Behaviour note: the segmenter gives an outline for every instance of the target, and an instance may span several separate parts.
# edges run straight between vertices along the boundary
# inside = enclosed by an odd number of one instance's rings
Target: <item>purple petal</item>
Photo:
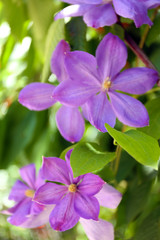
[[[112,78],[125,66],[127,58],[127,49],[123,41],[121,40],[116,36],[110,33],[108,33],[103,39],[100,43],[96,51],[96,57],[98,65],[98,69],[100,76],[101,74],[101,79],[102,81],[106,79],[108,77]]]
[[[143,24],[149,24],[151,27],[152,23],[147,14],[147,9],[143,1],[131,0],[130,1],[126,0],[120,0],[122,1],[117,0],[113,0],[113,3],[116,13],[121,16],[127,18],[134,20],[135,24],[137,28],[141,26]]]
[[[51,69],[53,73],[57,76],[58,81],[61,81],[59,82],[66,80],[68,78],[68,74],[67,74],[64,62],[66,54],[67,53],[70,51],[70,47],[68,43],[66,41],[62,40],[61,40],[56,47],[52,55],[51,62]]]
[[[127,95],[115,92],[114,93],[110,92],[109,91],[109,96],[111,100],[111,104],[114,111],[117,117],[120,121],[126,125],[134,127],[143,127],[149,125],[149,118],[148,113],[146,109],[142,103],[136,99]]]
[[[43,211],[42,211],[38,214],[35,215],[31,214],[33,215],[28,215],[26,219],[26,221],[19,225],[19,227],[24,228],[36,228],[41,226],[45,224],[49,221],[49,216],[54,207],[54,205],[50,206],[45,206]]]
[[[103,93],[99,93],[99,94],[92,97],[85,103],[86,107],[85,108],[85,112],[87,112],[87,118],[89,122],[93,125],[99,130],[103,132],[105,132],[107,131],[104,125],[106,123],[107,123],[111,126],[114,127],[116,121],[116,117],[111,105],[105,93],[101,92]],[[84,111],[84,106],[83,109]]]
[[[35,166],[34,164],[30,164],[26,166],[24,166],[24,167],[20,169],[20,174],[23,180],[27,183],[30,188],[35,190],[36,173]]]
[[[11,190],[10,194],[8,198],[9,200],[13,200],[17,202],[18,202],[25,198],[25,192],[28,188],[28,186],[19,180],[17,180]]]
[[[53,98],[65,105],[73,107],[77,107],[85,103],[89,98],[97,93],[100,89],[101,88],[96,86],[98,85],[93,85],[85,84],[79,81],[63,81],[56,87],[54,92],[53,93]]]
[[[78,191],[82,194],[84,194],[88,196],[94,195],[99,192],[102,188],[105,182],[98,176],[94,174],[90,173],[88,173],[83,176],[82,180],[78,186]]]
[[[31,205],[30,215],[36,215],[43,211],[45,207],[45,206],[33,201],[32,202],[32,207]]]
[[[96,5],[86,11],[86,13],[84,13],[84,17],[83,18],[86,24],[91,27],[96,28],[107,26],[111,26],[113,24],[117,22],[117,17],[114,10],[113,9],[111,4],[106,4],[102,5],[96,6],[98,5]]]
[[[69,185],[70,183],[70,181],[68,171],[67,165],[65,161],[59,158],[53,157],[43,157],[42,172],[43,176],[46,180],[58,182],[63,183]]]
[[[0,213],[8,215],[13,215],[19,208],[23,202],[26,198],[22,200],[16,204],[12,207],[6,210],[1,211]]]
[[[38,203],[47,205],[48,204],[55,204],[65,195],[68,190],[68,188],[66,186],[53,183],[48,182],[42,186],[35,192],[34,201],[38,202]]]
[[[144,0],[144,4],[145,4],[147,8],[155,8],[159,6],[160,6],[160,0]]]
[[[35,185],[35,189],[36,189],[43,185],[44,183],[45,185],[45,179],[43,177],[42,169],[41,167],[38,173],[38,174]]]
[[[98,200],[94,197],[93,196],[89,196],[76,192],[75,197],[75,201],[74,206],[76,211],[82,218],[89,219],[98,220],[98,219],[100,208]]]
[[[146,92],[151,89],[158,80],[158,72],[155,71],[155,70],[147,68],[131,68],[133,69],[128,69],[119,74],[113,82],[112,86],[111,87],[112,90],[118,90],[126,92],[132,94],[142,94]]]
[[[52,212],[49,219],[51,226],[54,230],[61,231],[65,231],[75,226],[79,220],[79,215],[75,212],[74,207],[74,194],[70,194],[72,193],[68,194],[56,205],[56,206]]]
[[[66,153],[65,158],[69,173],[70,182],[73,183],[73,171],[71,167],[70,161],[70,157],[73,150],[72,148],[71,150],[70,150]]]
[[[103,2],[103,0],[64,0],[62,1],[68,3],[73,4],[99,4]]]
[[[101,206],[113,209],[117,208],[117,207],[119,204],[122,198],[122,194],[116,190],[116,189],[109,185],[110,184],[105,183],[103,186],[103,187],[99,193],[94,196],[98,199],[99,203]]]
[[[87,220],[83,218],[80,218],[80,222],[82,225],[89,240],[114,240],[114,229],[112,224],[104,220],[100,219],[97,221],[91,220]]]
[[[56,14],[54,19],[56,20],[59,19],[67,17],[72,17],[83,16],[85,13],[86,12],[91,8],[92,8],[93,5],[89,4],[84,4],[80,5],[78,4],[74,4],[76,5],[72,5],[65,8]]]
[[[40,111],[48,108],[52,106],[55,102],[55,101],[52,97],[53,89],[54,91],[55,86],[51,85],[51,84],[35,82],[28,85],[21,90],[19,95],[19,99],[18,99],[20,103],[21,104],[31,110]]]
[[[64,106],[63,106],[57,111],[56,116],[56,120],[57,126],[62,136],[68,141],[73,142],[71,143],[79,141],[82,137],[84,132],[84,121],[81,114],[78,109],[79,108],[75,108]]]
[[[17,209],[12,216],[11,216],[7,219],[9,223],[11,223],[13,225],[19,226],[21,224],[25,221],[26,221],[27,217],[28,214],[29,216],[30,212],[30,211],[32,203],[31,199],[27,198],[23,200]]]

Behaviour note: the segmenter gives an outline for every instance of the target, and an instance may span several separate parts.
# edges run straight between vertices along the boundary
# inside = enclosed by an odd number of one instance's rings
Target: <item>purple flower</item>
[[[8,222],[9,222],[13,225],[15,225],[24,228],[35,228],[39,226],[41,226],[47,222],[48,222],[48,218],[51,211],[51,207],[46,207],[33,201],[34,194],[37,189],[45,183],[44,179],[42,179],[41,173],[41,169],[39,172],[37,179],[36,178],[35,166],[34,164],[30,164],[20,169],[20,174],[24,182],[17,180],[14,185],[10,193],[9,198],[10,200],[14,200],[17,204],[15,206],[9,209],[2,212],[2,213],[12,215],[8,218]]]
[[[66,66],[70,79],[62,82],[54,89],[53,97],[60,102],[69,106],[82,106],[86,118],[98,129],[104,133],[106,130],[103,124],[108,123],[112,128],[115,125],[116,117],[124,124],[134,127],[143,127],[149,125],[149,119],[147,111],[142,103],[128,95],[121,93],[121,91],[131,94],[143,94],[154,86],[158,79],[158,74],[155,70],[147,68],[134,68],[125,70],[121,72],[119,71],[126,65],[127,55],[127,50],[122,40],[121,40],[116,36],[108,33],[100,43],[96,51],[96,58],[88,53],[80,51],[68,52],[65,61]]]
[[[140,27],[143,24],[147,24],[152,25],[152,23],[147,14],[147,9],[156,7],[160,5],[160,0],[63,0],[61,1],[66,2],[74,5],[69,6],[65,8],[61,11],[55,16],[55,20],[66,17],[84,16],[83,17],[84,20],[87,25],[92,27],[97,28],[105,26],[109,26],[117,22],[117,18],[116,14],[120,15],[120,16],[134,20],[136,27]],[[113,8],[112,6],[113,3]]]
[[[90,173],[74,178],[73,175],[72,169],[70,165],[70,155],[72,151],[71,149],[66,155],[66,161],[55,157],[43,157],[42,173],[45,179],[49,181],[38,189],[35,194],[34,200],[39,203],[45,205],[56,204],[56,205],[50,215],[49,219],[52,229],[60,231],[65,231],[73,227],[80,221],[84,227],[86,231],[89,238],[96,240],[104,238],[110,240],[114,239],[113,232],[113,226],[109,223],[98,218],[100,209],[100,205],[110,208],[116,208],[121,200],[121,194],[116,190],[112,187],[106,183],[98,176],[94,174]],[[57,184],[57,182],[62,184]]]
[[[38,111],[44,110],[50,107],[56,103],[52,96],[55,86],[51,84],[35,82],[28,85],[22,89],[19,95],[19,102],[24,106],[31,110]],[[67,140],[71,142],[75,142],[79,141],[82,137],[84,132],[84,120],[78,108],[79,107],[73,107],[63,106],[56,112],[56,120],[57,126],[62,136]],[[56,75],[59,82],[64,81],[69,77],[66,70],[64,61],[66,53],[70,52],[70,48],[67,42],[63,40],[60,41],[52,55],[51,62],[51,68],[52,72]]]

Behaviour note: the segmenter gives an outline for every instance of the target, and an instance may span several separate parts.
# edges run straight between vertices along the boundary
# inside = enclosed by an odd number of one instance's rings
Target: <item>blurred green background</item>
[[[12,186],[19,176],[19,168],[30,163],[36,163],[37,170],[41,165],[41,161],[42,155],[47,156],[60,156],[61,152],[72,144],[63,139],[57,129],[55,121],[55,114],[60,104],[55,104],[51,109],[40,112],[36,112],[30,111],[19,104],[17,100],[20,90],[29,83],[37,81],[44,82],[57,83],[55,77],[50,70],[50,59],[53,51],[58,42],[62,39],[68,40],[72,50],[82,50],[95,54],[95,50],[98,44],[105,34],[109,32],[116,34],[123,39],[124,35],[123,29],[117,25],[96,30],[91,28],[87,28],[81,18],[67,19],[65,23],[64,20],[53,21],[54,14],[67,5],[56,0],[0,0],[0,7],[0,118],[0,210],[13,206],[13,202],[8,200],[8,195]],[[160,188],[157,172],[148,167],[144,167],[138,163],[124,151],[122,151],[120,166],[117,174],[115,177],[110,165],[107,166],[98,173],[102,178],[112,184],[125,195],[117,211],[112,211],[108,209],[101,209],[101,217],[112,222],[115,227],[115,240],[160,240]],[[30,230],[21,229],[11,225],[6,221],[7,217],[0,213],[0,239],[5,240],[21,240],[25,239],[30,240],[42,239],[83,240],[87,239],[83,230],[80,224],[75,228],[64,233],[55,233],[48,224],[46,228]],[[149,31],[145,40],[144,49],[146,53],[160,71],[160,13],[157,11],[154,21],[154,25]],[[106,133],[104,134],[99,132],[93,127],[86,122],[86,129],[82,141],[90,141],[98,143],[102,151],[114,151],[116,147],[113,143],[113,139]],[[126,24],[128,32],[132,35],[137,43],[140,42],[146,30],[146,25],[137,30],[131,21],[122,19],[122,21]],[[133,53],[129,50],[128,66],[143,66],[143,63],[137,59]],[[145,103],[160,96],[160,91],[141,96],[140,100]],[[117,121],[116,128],[121,130],[122,124]],[[153,16],[155,10],[152,10],[148,13]]]

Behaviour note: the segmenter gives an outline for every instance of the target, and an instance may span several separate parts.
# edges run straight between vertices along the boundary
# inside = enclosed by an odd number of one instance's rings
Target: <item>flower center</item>
[[[76,184],[71,184],[70,186],[69,184],[68,190],[73,193],[76,192],[77,188]]]
[[[102,88],[104,91],[109,89],[111,86],[112,82],[110,81],[110,77],[107,77],[104,81],[102,87]]]
[[[34,190],[28,189],[25,191],[25,196],[32,198],[34,197]]]

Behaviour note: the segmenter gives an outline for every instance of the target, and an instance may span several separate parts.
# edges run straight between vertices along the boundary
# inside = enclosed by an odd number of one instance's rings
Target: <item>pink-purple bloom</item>
[[[51,84],[45,83],[35,82],[28,85],[22,89],[19,95],[19,102],[24,106],[31,110],[38,111],[44,110],[50,107],[56,103],[52,96],[55,86]],[[56,112],[56,120],[57,126],[62,136],[67,140],[71,142],[75,142],[79,141],[82,137],[84,132],[84,120],[78,108],[79,107],[75,107],[63,106]],[[59,42],[52,55],[51,62],[51,70],[56,76],[59,82],[64,81],[68,79],[68,75],[66,69],[64,60],[66,55],[66,53],[70,52],[70,48],[68,43],[63,40]]]
[[[70,163],[70,157],[72,150],[70,150],[66,155],[66,161],[59,158],[53,157],[44,157],[43,159],[42,172],[43,176],[48,182],[43,185],[36,191],[34,199],[38,203],[46,205],[55,204],[55,206],[49,217],[49,221],[53,229],[59,231],[65,231],[73,227],[80,221],[84,227],[89,238],[94,240],[103,239],[105,235],[107,240],[114,240],[113,228],[112,224],[100,219],[99,218],[100,205],[106,207],[115,209],[118,205],[121,200],[121,194],[111,186],[106,183],[97,175],[90,173],[85,174],[75,178],[73,176],[73,172]]]
[[[33,201],[34,194],[37,189],[45,183],[44,178],[43,180],[41,173],[41,169],[39,172],[37,178],[36,177],[35,165],[34,164],[30,164],[20,169],[20,174],[24,182],[17,180],[12,188],[12,189],[9,196],[9,200],[14,200],[16,203],[16,205],[9,209],[1,212],[5,214],[12,215],[8,218],[8,222],[14,225],[24,228],[35,228],[43,225],[48,222],[48,218],[51,211],[51,207],[45,207],[45,206],[38,203],[34,202]]]
[[[69,78],[65,81],[61,82],[55,89],[53,95],[54,99],[61,102],[63,104],[70,106],[82,106],[85,118],[89,120],[91,124],[104,133],[106,130],[104,124],[107,123],[112,127],[114,127],[116,120],[116,116],[123,124],[134,127],[143,127],[149,125],[149,117],[146,109],[142,103],[136,99],[123,93],[124,92],[131,94],[143,94],[152,88],[158,80],[158,74],[155,70],[143,67],[128,69],[120,72],[123,67],[125,66],[127,58],[127,49],[123,41],[113,34],[109,33],[103,39],[100,43],[96,51],[96,57],[88,53],[80,51],[69,52],[66,54],[65,63]]]
[[[105,26],[109,26],[117,22],[117,14],[123,17],[128,18],[134,20],[136,27],[140,27],[143,24],[147,24],[152,25],[152,23],[150,19],[147,14],[147,9],[156,7],[160,5],[160,0],[62,0],[60,1],[66,2],[73,5],[66,7],[55,16],[55,20],[66,17],[67,17],[83,16],[83,19],[87,25],[92,27],[97,28]]]

